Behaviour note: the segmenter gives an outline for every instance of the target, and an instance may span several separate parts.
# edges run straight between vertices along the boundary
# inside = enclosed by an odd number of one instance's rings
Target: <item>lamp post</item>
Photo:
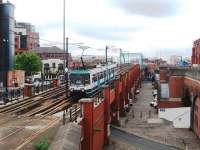
[[[66,87],[66,97],[67,99],[69,95],[68,94],[68,90],[69,92],[68,87],[68,38],[65,38],[65,31],[66,33],[65,26],[65,20],[66,22],[65,15],[66,11],[65,6],[65,0],[63,0],[63,48],[65,56],[64,59],[64,67],[65,73]]]
[[[66,48],[65,42],[66,38],[65,40],[65,0],[63,0],[63,49],[66,54],[66,49],[65,46]],[[64,59],[64,69],[66,66],[66,59]]]
[[[68,98],[69,94],[68,96],[69,86],[68,84],[70,83],[68,83],[69,77],[68,72],[69,68],[68,70],[69,67],[68,66],[69,62],[68,57],[69,59],[68,46],[68,36],[66,39],[66,47],[65,58],[66,62],[65,66],[66,64],[65,69],[66,83],[66,98]]]
[[[108,63],[108,47],[107,45],[105,50],[107,51],[105,51],[106,59],[106,66]]]

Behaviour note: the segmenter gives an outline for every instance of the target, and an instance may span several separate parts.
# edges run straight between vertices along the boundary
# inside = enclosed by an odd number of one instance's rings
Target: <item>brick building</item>
[[[17,54],[28,51],[29,50],[31,50],[35,48],[39,47],[39,33],[35,31],[35,27],[29,23],[19,22],[15,22],[15,53]]]
[[[192,59],[191,57],[192,61],[192,64],[200,64],[200,39],[199,39],[195,41],[194,40],[192,51]]]
[[[58,47],[54,46],[50,47],[37,47],[32,49],[31,51],[37,53],[39,57],[43,60],[52,59],[56,59],[65,60],[67,56],[67,55],[63,50]],[[69,59],[71,62],[71,55],[69,55]]]

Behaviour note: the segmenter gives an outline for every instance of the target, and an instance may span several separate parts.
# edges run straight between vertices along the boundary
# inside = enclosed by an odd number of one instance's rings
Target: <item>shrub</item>
[[[44,136],[37,141],[33,143],[34,148],[37,150],[48,150],[49,144],[49,142],[47,136]]]

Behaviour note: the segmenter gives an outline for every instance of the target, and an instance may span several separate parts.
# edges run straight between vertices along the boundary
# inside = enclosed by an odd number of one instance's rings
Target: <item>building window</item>
[[[52,67],[55,68],[56,68],[56,64],[54,63],[52,63]]]

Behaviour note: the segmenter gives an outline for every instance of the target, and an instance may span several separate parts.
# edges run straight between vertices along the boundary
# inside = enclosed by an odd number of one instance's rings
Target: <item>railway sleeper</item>
[[[65,102],[64,101],[60,103],[60,104],[52,106],[51,108],[46,110],[47,111],[42,112],[41,115],[44,115],[50,113],[50,112],[58,109],[60,105],[61,107]],[[66,105],[67,105],[67,104],[66,103]]]
[[[23,107],[13,112],[14,114],[19,115],[20,115],[27,112],[40,105],[42,104],[40,103],[42,102],[38,101],[36,102],[35,102],[25,107]]]
[[[37,95],[36,95],[29,97],[25,98],[14,103],[9,104],[4,106],[0,108],[0,110],[9,108],[15,106],[17,105],[15,104],[19,104],[19,105],[24,103],[32,99],[38,97],[42,97],[40,96],[44,97],[48,95],[53,92],[55,92],[55,90],[60,90],[64,87],[58,87],[60,88],[55,88],[49,89],[49,90],[44,92]]]
[[[37,114],[42,113],[45,111],[46,111],[52,107],[54,107],[51,105],[55,105],[59,103],[60,102],[62,101],[57,101],[56,103],[50,104],[49,105],[42,108],[41,109],[34,112],[27,116],[33,116]]]
[[[31,100],[20,105],[14,106],[12,108],[0,111],[0,113],[5,112],[5,113],[9,113],[19,109],[19,108],[24,107],[28,105],[33,103],[34,102],[39,101],[43,98],[42,97],[39,97],[35,98]]]

